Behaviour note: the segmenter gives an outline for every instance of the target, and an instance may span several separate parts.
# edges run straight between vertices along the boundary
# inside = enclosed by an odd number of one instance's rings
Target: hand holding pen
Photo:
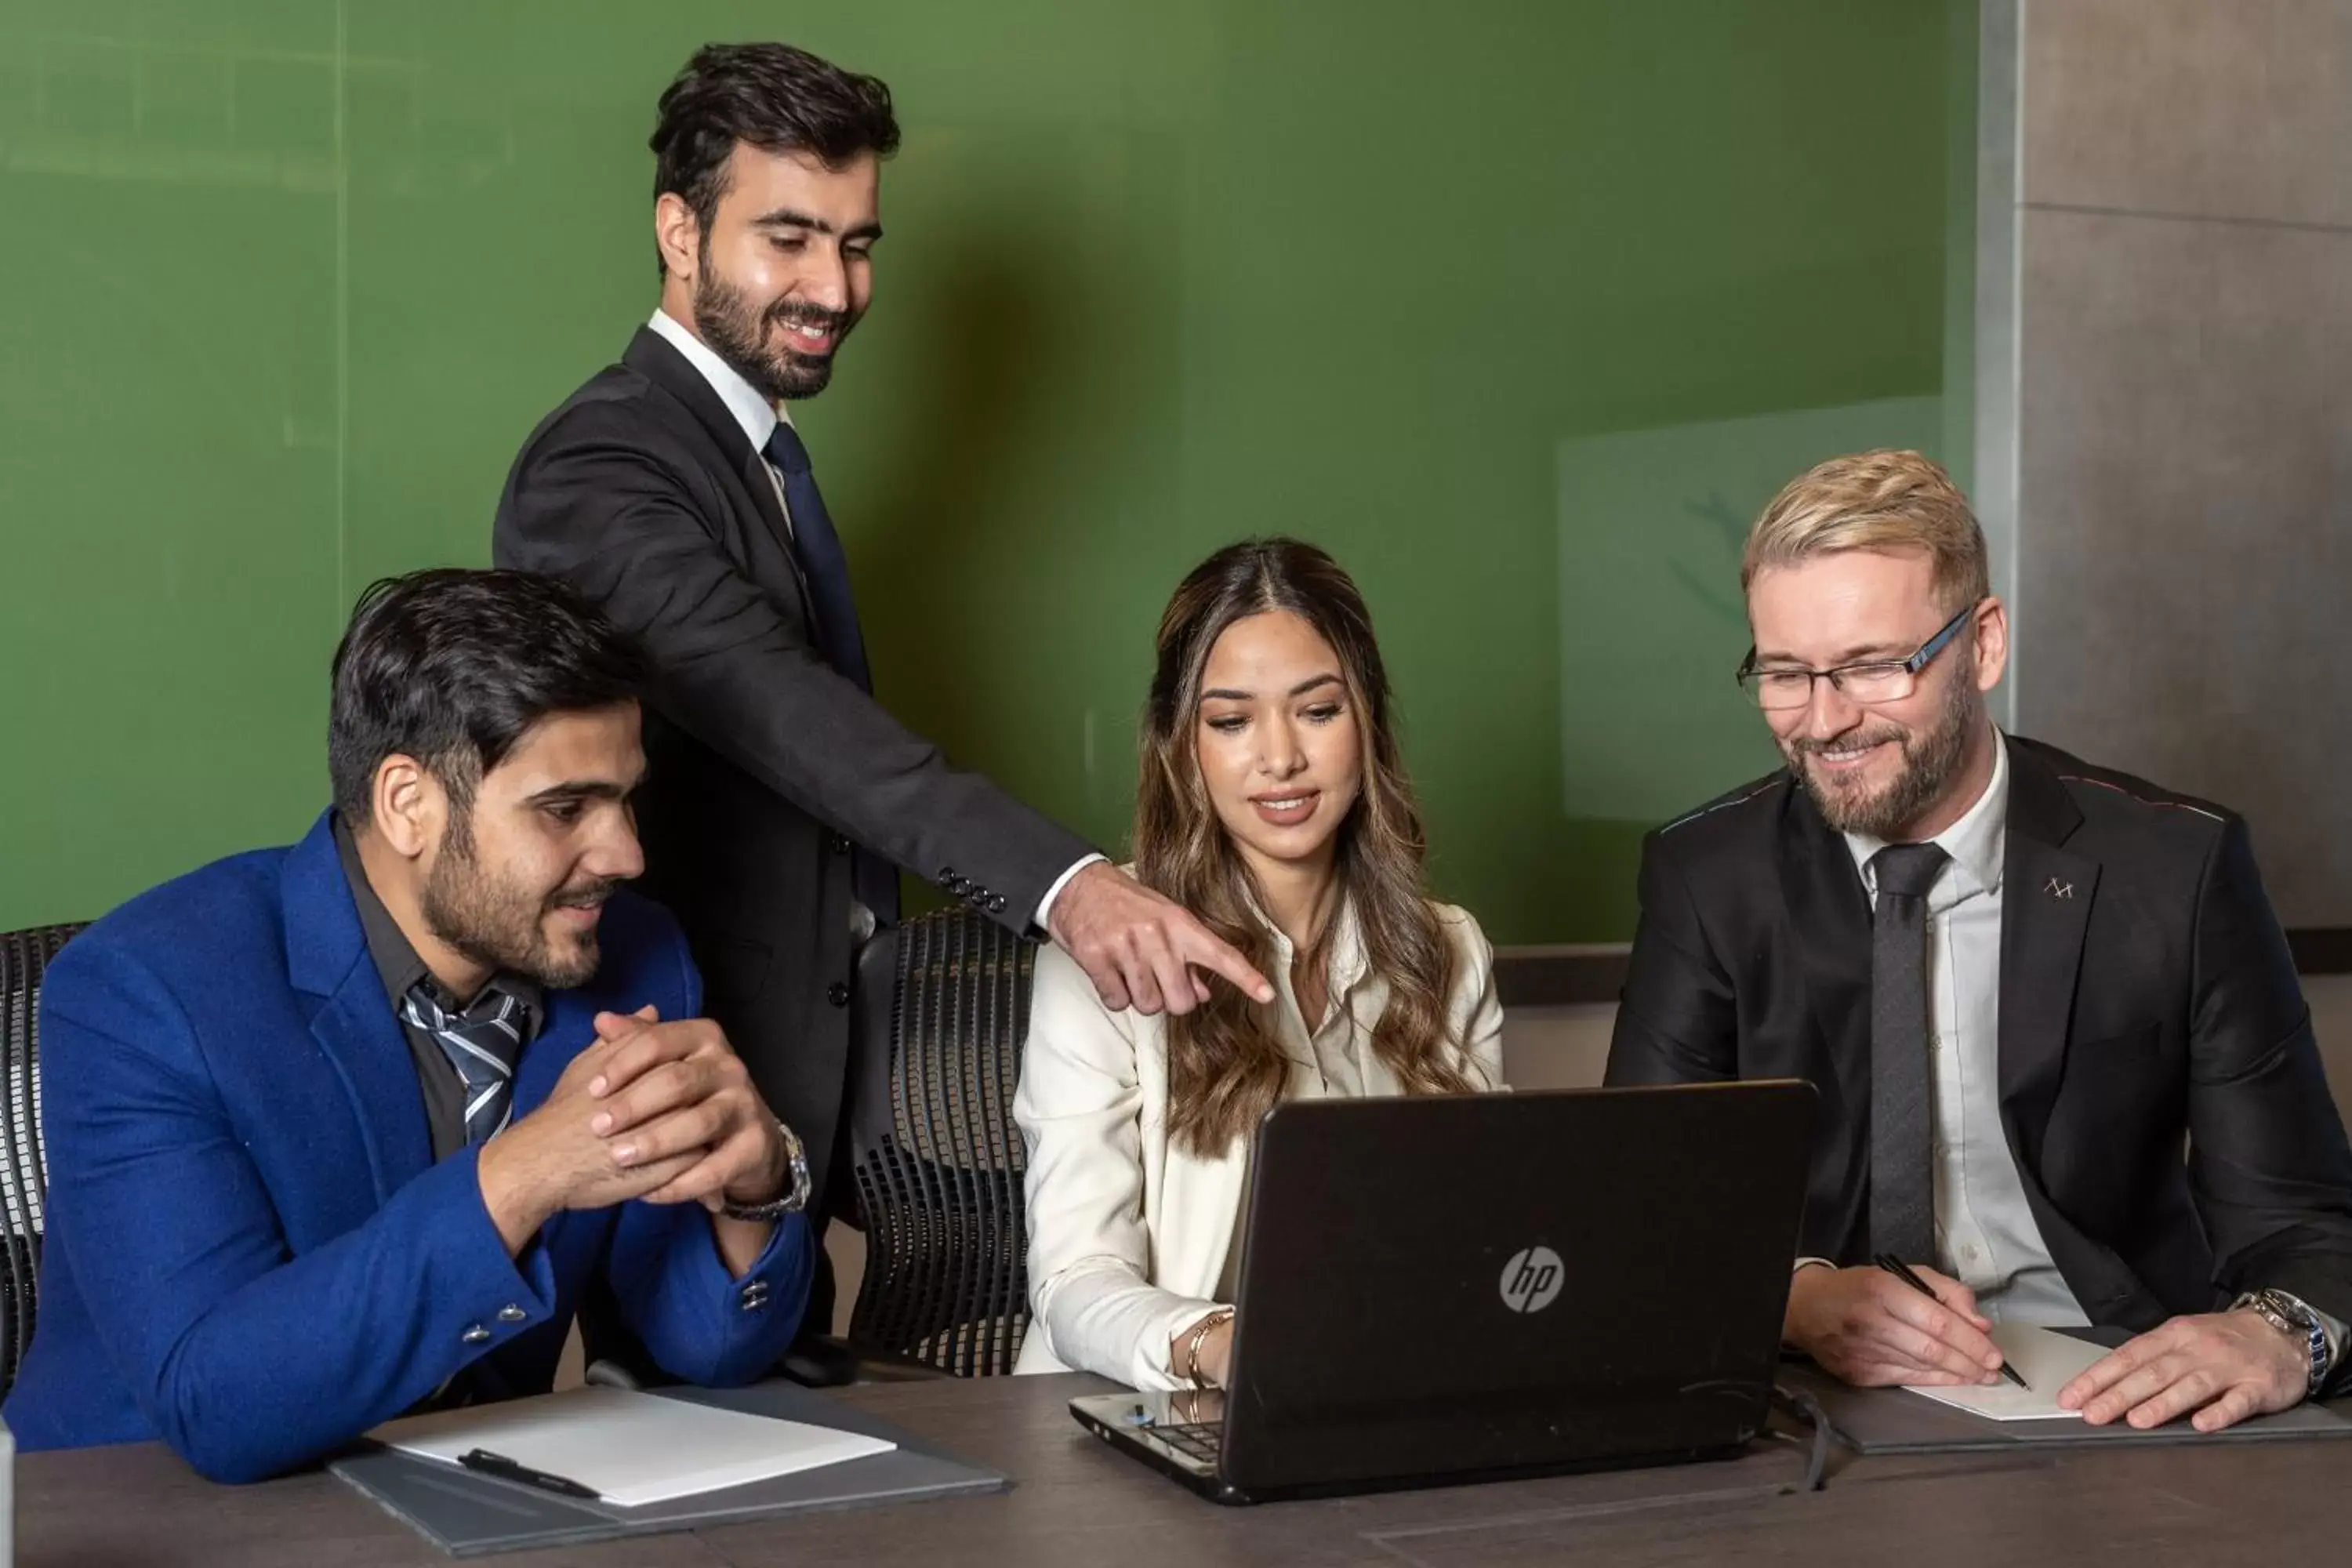
[[[1940,1300],[1932,1287],[1920,1278],[1903,1261],[1890,1254],[1881,1253],[1873,1258],[1876,1266],[1897,1278],[1916,1290],[1932,1299]],[[2003,1377],[2020,1388],[2031,1392],[2030,1384],[2004,1359],[1999,1368]]]
[[[1826,1373],[1853,1386],[1982,1384],[1994,1382],[2005,1358],[1990,1336],[1992,1323],[1976,1310],[1973,1295],[1961,1282],[1921,1269],[1904,1274],[1871,1264],[1843,1268],[1822,1261],[1800,1264],[1790,1279],[1783,1328],[1784,1343],[1810,1356]]]

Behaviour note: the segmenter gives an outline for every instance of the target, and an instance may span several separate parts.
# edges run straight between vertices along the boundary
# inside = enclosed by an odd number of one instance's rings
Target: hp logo
[[[1528,1314],[1542,1310],[1554,1301],[1564,1285],[1564,1266],[1559,1255],[1548,1247],[1536,1246],[1515,1253],[1506,1263],[1500,1280],[1500,1294],[1507,1308],[1515,1313]]]

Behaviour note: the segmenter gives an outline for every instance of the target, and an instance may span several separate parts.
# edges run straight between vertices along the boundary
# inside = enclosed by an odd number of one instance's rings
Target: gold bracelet
[[[1184,1376],[1194,1389],[1204,1389],[1209,1386],[1202,1379],[1199,1364],[1199,1357],[1207,1336],[1216,1326],[1233,1321],[1235,1312],[1230,1308],[1219,1308],[1202,1318],[1193,1328],[1187,1342],[1184,1371]]]

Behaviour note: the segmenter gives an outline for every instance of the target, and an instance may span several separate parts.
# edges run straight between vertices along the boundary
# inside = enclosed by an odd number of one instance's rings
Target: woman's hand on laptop
[[[1874,1267],[1843,1268],[1801,1266],[1791,1278],[1782,1338],[1842,1381],[1856,1385],[1989,1384],[1999,1381],[2001,1355],[1989,1336],[1990,1322],[1977,1312],[1973,1293],[1959,1282],[1923,1266],[1913,1265],[1914,1272],[1936,1290],[1934,1300],[1919,1293],[1894,1275]]]
[[[1202,1384],[1223,1389],[1228,1385],[1234,1319],[1230,1311],[1214,1322],[1202,1338],[1198,1350],[1197,1367]],[[1192,1368],[1192,1342],[1197,1324],[1179,1331],[1171,1341],[1171,1369],[1179,1380],[1184,1380]]]

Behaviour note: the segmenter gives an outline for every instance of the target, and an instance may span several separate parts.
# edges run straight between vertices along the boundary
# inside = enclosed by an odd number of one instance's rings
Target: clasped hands
[[[771,1201],[781,1192],[789,1174],[789,1157],[780,1130],[719,1027],[707,1018],[663,1022],[649,1005],[632,1015],[602,1013],[593,1020],[598,1038],[568,1065],[547,1101],[482,1146],[478,1176],[489,1214],[511,1249],[517,1251],[558,1211],[604,1207],[638,1198],[655,1204],[698,1203],[716,1213],[728,1204],[751,1205]]]
[[[2192,1411],[2195,1429],[2211,1433],[2253,1415],[2288,1409],[2305,1398],[2308,1372],[2307,1346],[2249,1310],[2175,1318],[2107,1354],[2058,1391],[2057,1403],[2095,1426],[2124,1419],[2135,1428],[2150,1428]],[[1945,1386],[1998,1382],[2002,1358],[1968,1287],[1928,1268],[1912,1268],[1936,1292],[1933,1300],[1878,1268],[1800,1268],[1791,1279],[1783,1338],[1836,1377],[1855,1385],[1914,1384]]]

